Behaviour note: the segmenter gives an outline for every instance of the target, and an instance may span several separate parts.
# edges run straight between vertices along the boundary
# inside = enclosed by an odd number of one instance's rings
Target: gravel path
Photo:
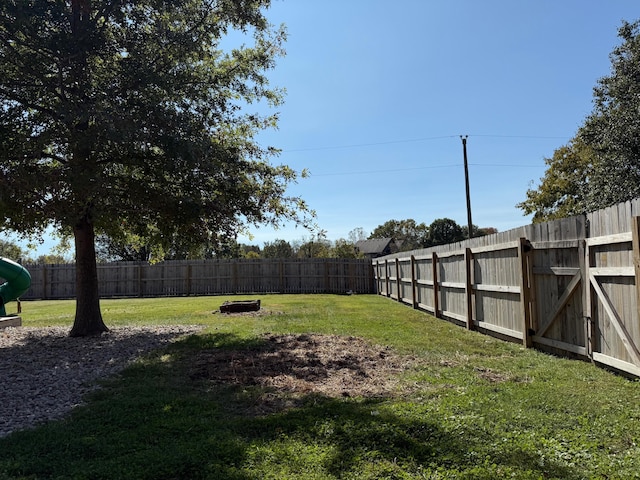
[[[62,417],[74,407],[81,404],[83,395],[96,388],[96,380],[113,374],[121,370],[137,358],[186,334],[198,332],[201,327],[193,326],[164,326],[160,327],[132,327],[114,328],[99,337],[85,338],[72,338],[68,336],[69,327],[29,328],[25,327],[7,328],[0,330],[0,438],[14,431],[30,427],[46,421]]]

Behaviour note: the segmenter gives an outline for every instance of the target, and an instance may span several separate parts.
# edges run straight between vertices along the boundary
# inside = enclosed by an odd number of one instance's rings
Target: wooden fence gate
[[[631,232],[606,235],[586,239],[585,266],[585,318],[587,322],[587,354],[595,361],[640,376],[640,331],[638,309],[640,260],[639,217],[633,217]]]

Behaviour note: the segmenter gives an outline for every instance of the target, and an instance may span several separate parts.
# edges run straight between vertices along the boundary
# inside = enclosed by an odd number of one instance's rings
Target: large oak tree
[[[286,186],[298,176],[289,167],[269,163],[275,149],[258,145],[256,133],[275,124],[277,115],[246,112],[249,105],[262,101],[272,107],[282,101],[282,92],[270,86],[266,75],[282,52],[285,31],[270,25],[265,16],[270,0],[5,0],[0,3],[0,208],[3,229],[35,235],[51,224],[75,240],[77,299],[72,336],[94,335],[106,330],[100,311],[95,248],[95,235],[138,235],[160,243],[178,238],[193,243],[225,240],[250,223],[277,223],[286,219],[304,222],[307,210],[301,199],[286,196]],[[229,51],[220,44],[231,33],[249,43]]]
[[[611,67],[611,74],[600,79],[594,89],[594,108],[579,132],[580,139],[592,148],[595,156],[594,167],[588,182],[590,198],[599,199],[597,208],[601,208],[640,196],[640,20],[632,23],[624,22],[617,32],[622,43],[610,53]]]

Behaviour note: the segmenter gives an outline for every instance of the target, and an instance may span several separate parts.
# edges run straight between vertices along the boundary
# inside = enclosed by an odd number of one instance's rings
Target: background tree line
[[[318,230],[308,236],[290,241],[279,239],[264,243],[263,246],[240,243],[233,239],[222,243],[194,245],[181,245],[178,241],[165,250],[158,249],[158,245],[140,243],[139,239],[130,239],[120,240],[104,236],[98,239],[97,244],[98,258],[102,261],[151,261],[224,258],[359,258],[363,256],[356,244],[362,240],[384,238],[393,238],[397,251],[407,251],[460,241],[468,238],[468,228],[448,218],[441,218],[433,221],[430,225],[419,223],[412,219],[398,220],[390,220],[376,227],[369,236],[361,227],[353,229],[346,238],[340,238],[333,241],[327,238],[327,231]],[[494,227],[480,228],[474,225],[473,232],[474,237],[498,232]]]
[[[333,241],[327,238],[326,232],[321,230],[306,237],[290,241],[278,239],[260,245],[246,244],[231,240],[222,243],[182,244],[179,240],[167,247],[151,243],[149,239],[145,242],[139,237],[130,236],[114,238],[104,235],[99,236],[95,242],[98,262],[130,261],[154,262],[168,260],[231,258],[257,259],[262,258],[360,258],[364,255],[357,249],[357,243],[362,240],[385,238],[393,238],[396,251],[407,251],[460,241],[468,238],[468,228],[448,218],[441,218],[433,221],[430,225],[419,223],[412,219],[398,220],[390,220],[376,227],[369,236],[361,227],[353,229],[346,238],[340,238]],[[0,256],[20,261],[24,263],[47,264],[71,263],[73,261],[64,253],[69,251],[69,240],[64,238],[49,254],[35,257],[30,256],[29,250],[9,241],[0,241]],[[480,236],[498,232],[494,227],[480,228],[474,225],[473,236]]]

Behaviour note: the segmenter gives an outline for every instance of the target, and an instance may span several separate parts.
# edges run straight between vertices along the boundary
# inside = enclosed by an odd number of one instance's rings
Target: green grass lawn
[[[135,363],[120,375],[109,380],[65,419],[0,439],[0,478],[121,479],[534,479],[640,479],[640,384],[585,363],[558,358],[463,329],[377,295],[265,295],[245,298],[261,298],[264,316],[230,316],[212,313],[226,300],[246,297],[215,297],[102,300],[104,319],[108,326],[167,324],[201,324],[204,332],[187,338]],[[225,350],[241,355],[262,340],[267,332],[273,335],[313,333],[358,337],[412,359],[411,366],[400,375],[396,393],[371,397],[331,397],[311,393],[297,397],[295,406],[256,415],[252,407],[265,393],[265,386],[216,383],[189,375],[193,361],[202,351]],[[74,302],[66,301],[22,302],[24,326],[70,325],[73,320]]]

